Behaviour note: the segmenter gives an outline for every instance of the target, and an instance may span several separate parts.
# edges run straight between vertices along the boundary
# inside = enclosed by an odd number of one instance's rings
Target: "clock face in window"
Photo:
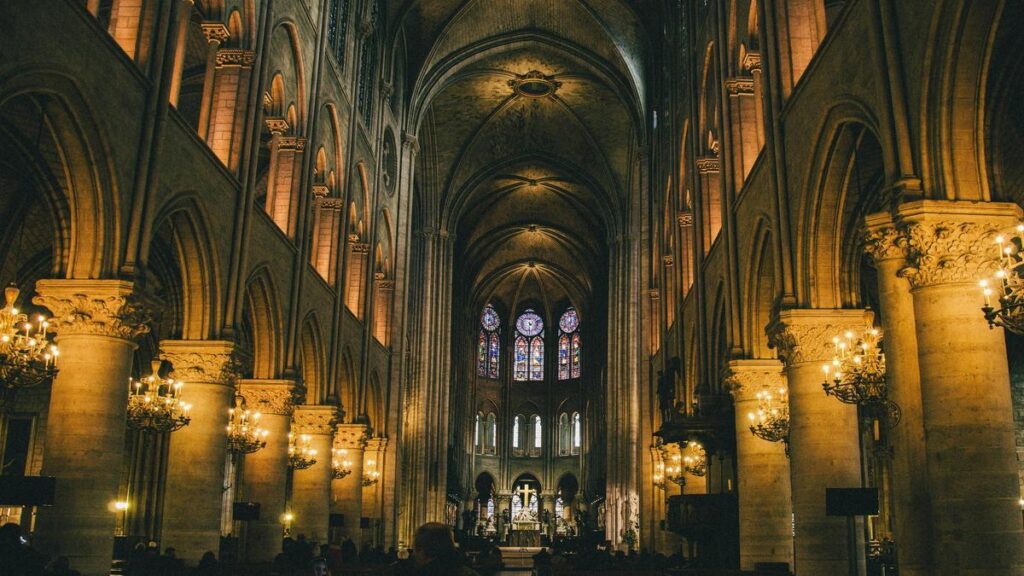
[[[527,310],[517,319],[516,327],[519,333],[525,336],[536,336],[543,330],[544,326],[541,317],[531,310]]]

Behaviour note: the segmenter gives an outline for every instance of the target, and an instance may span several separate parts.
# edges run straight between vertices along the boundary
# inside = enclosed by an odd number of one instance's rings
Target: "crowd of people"
[[[352,540],[346,539],[338,546],[316,545],[302,536],[284,539],[282,550],[270,566],[227,566],[219,562],[212,551],[204,554],[196,566],[187,566],[178,558],[174,547],[167,547],[162,552],[155,542],[137,545],[119,567],[124,576],[227,576],[235,574],[278,576],[348,576],[358,574],[379,574],[383,576],[497,576],[504,566],[501,550],[493,545],[469,552],[456,546],[450,526],[439,523],[426,523],[418,529],[411,549],[403,550],[364,547],[359,551]],[[534,576],[559,576],[563,574],[660,574],[687,567],[683,556],[615,551],[606,542],[605,545],[545,548],[533,556]],[[66,557],[46,559],[29,545],[17,524],[0,525],[0,574],[14,576],[78,576]]]

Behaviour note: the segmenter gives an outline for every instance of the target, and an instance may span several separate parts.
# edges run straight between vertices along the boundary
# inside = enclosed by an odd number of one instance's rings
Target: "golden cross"
[[[529,484],[522,484],[516,493],[523,497],[523,507],[528,509],[530,502],[530,494],[536,494],[536,490],[530,488]]]

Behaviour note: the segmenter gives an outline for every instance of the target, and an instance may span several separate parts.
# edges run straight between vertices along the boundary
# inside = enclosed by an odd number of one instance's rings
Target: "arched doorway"
[[[510,512],[510,529],[509,542],[510,546],[532,547],[539,546],[541,542],[542,514],[540,503],[541,484],[533,474],[525,473],[517,477],[511,486],[512,492]]]

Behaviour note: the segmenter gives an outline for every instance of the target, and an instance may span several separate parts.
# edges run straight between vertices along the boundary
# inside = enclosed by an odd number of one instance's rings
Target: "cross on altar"
[[[522,505],[524,509],[529,508],[530,502],[530,496],[537,493],[537,491],[533,489],[532,490],[528,484],[522,484],[516,492],[518,494],[522,497],[523,501]]]

